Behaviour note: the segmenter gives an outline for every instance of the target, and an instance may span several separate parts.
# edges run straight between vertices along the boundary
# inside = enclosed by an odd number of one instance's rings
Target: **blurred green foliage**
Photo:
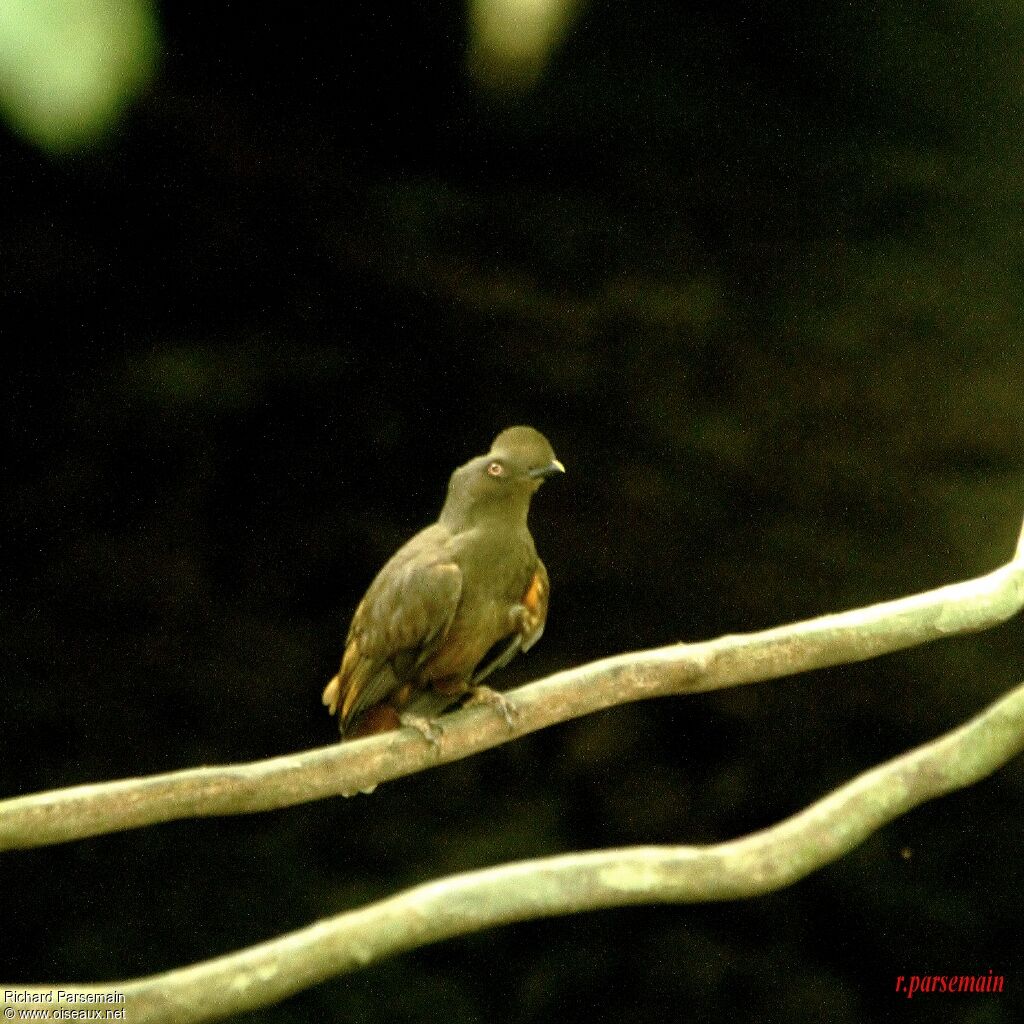
[[[73,151],[88,145],[111,129],[128,103],[137,96],[154,74],[159,46],[159,29],[151,0],[0,0],[0,111],[11,128],[38,147],[55,152]]]
[[[526,87],[534,83],[580,12],[581,0],[469,0],[467,7],[469,38],[469,66],[479,82],[502,89],[513,89]]]

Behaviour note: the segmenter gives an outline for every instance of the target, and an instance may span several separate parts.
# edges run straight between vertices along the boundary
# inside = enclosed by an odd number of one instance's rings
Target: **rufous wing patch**
[[[525,636],[529,636],[543,626],[546,615],[548,601],[547,582],[544,575],[538,570],[534,574],[529,587],[522,600],[526,613],[523,617],[522,631]]]
[[[529,587],[522,600],[523,605],[533,614],[537,613],[542,604],[546,588],[541,574],[538,570],[534,574]]]
[[[549,584],[547,571],[542,561],[538,559],[536,569],[528,587],[521,601],[522,611],[519,630],[522,641],[522,652],[528,651],[543,635],[549,603]]]

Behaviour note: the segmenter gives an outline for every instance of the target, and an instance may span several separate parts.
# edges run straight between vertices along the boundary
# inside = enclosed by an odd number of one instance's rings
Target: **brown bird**
[[[353,615],[339,672],[324,689],[322,700],[332,714],[337,713],[342,738],[357,738],[411,724],[436,742],[434,717],[463,697],[497,704],[511,724],[510,708],[502,696],[480,685],[487,676],[508,664],[517,653],[527,651],[542,637],[548,608],[549,581],[526,523],[531,499],[545,478],[565,472],[546,437],[531,427],[516,425],[497,435],[488,453],[472,459],[453,472],[439,520],[412,537],[379,571]]]

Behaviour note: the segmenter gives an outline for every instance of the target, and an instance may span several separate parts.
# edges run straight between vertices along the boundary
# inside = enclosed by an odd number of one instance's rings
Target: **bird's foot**
[[[443,733],[442,727],[433,720],[423,716],[406,712],[400,715],[399,720],[400,724],[414,729],[436,750],[440,745],[440,740]]]
[[[518,723],[521,716],[520,712],[510,700],[503,694],[485,685],[476,685],[472,689],[468,698],[465,702],[465,706],[485,705],[493,707],[500,711],[509,729],[514,729]]]

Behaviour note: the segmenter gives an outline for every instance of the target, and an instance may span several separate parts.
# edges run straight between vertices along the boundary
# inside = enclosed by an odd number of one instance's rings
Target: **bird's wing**
[[[540,639],[544,631],[548,611],[550,588],[548,573],[542,560],[538,557],[536,570],[526,593],[523,598],[522,603],[526,611],[523,617],[521,630],[522,642],[522,649],[525,653]]]
[[[520,603],[522,609],[520,616],[518,629],[494,658],[475,673],[472,680],[472,685],[479,685],[492,673],[507,666],[518,653],[527,651],[542,637],[547,615],[550,588],[547,571],[542,561],[538,557],[535,571]]]
[[[396,553],[376,577],[354,614],[339,672],[324,691],[323,699],[333,712],[338,709],[344,727],[363,711],[386,699],[391,693],[410,681],[402,677],[444,638],[461,597],[462,575],[446,546],[447,532],[439,527],[429,527]]]

